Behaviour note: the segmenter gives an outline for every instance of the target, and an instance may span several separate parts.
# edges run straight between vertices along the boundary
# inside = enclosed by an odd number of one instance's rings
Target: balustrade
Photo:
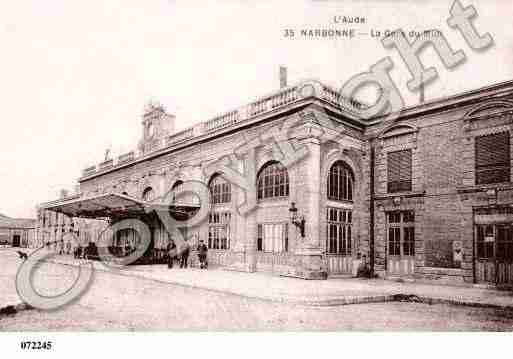
[[[96,166],[91,166],[83,170],[83,175],[86,176],[92,174],[96,172]]]
[[[245,119],[285,106],[298,100],[303,96],[298,92],[299,86],[295,86],[283,89],[276,93],[257,100],[235,110],[222,114],[193,127],[191,127],[162,139],[158,139],[146,145],[141,149],[143,153],[137,153],[134,151],[118,156],[116,163],[112,160],[106,161],[98,165],[98,170],[102,170],[109,169],[115,165],[119,165],[133,161],[143,155],[160,150],[166,147],[172,146],[200,135],[212,133],[216,131],[230,127]],[[320,97],[338,107],[356,108],[360,108],[363,106],[356,101],[344,98],[340,101],[339,92],[325,85],[320,85]],[[88,176],[97,172],[97,166],[92,166],[83,170],[83,176]]]
[[[189,139],[193,137],[193,128],[189,128],[187,129],[179,132],[168,137],[167,137],[166,141],[166,145],[169,146],[173,145],[182,141]]]
[[[113,165],[113,160],[111,159],[106,161],[105,161],[101,163],[100,164],[99,166],[100,170],[106,169],[112,167]]]
[[[208,133],[216,130],[230,126],[238,122],[240,118],[238,110],[234,110],[212,119],[205,122],[203,128],[204,133]]]
[[[118,159],[118,163],[122,163],[131,161],[135,158],[135,154],[134,151],[132,151],[125,154],[119,156]]]

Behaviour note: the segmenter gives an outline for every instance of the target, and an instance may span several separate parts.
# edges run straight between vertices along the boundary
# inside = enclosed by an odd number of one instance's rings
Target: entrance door
[[[291,262],[291,256],[288,249],[289,244],[288,239],[288,223],[266,223],[257,225],[257,242],[256,265],[257,271],[265,271],[279,273],[286,272]]]
[[[476,282],[480,283],[513,286],[513,223],[498,223],[496,224],[482,224],[476,225],[475,232],[475,276]]]
[[[13,245],[11,246],[16,247],[20,247],[20,235],[13,235]]]
[[[415,266],[415,250],[414,221],[414,211],[393,211],[387,213],[387,273],[394,276],[410,276],[414,274]]]
[[[328,274],[352,274],[352,214],[351,210],[346,209],[328,208],[327,211],[327,232],[326,255],[327,266]]]

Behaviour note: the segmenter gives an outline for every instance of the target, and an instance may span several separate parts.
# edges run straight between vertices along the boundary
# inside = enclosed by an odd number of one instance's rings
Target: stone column
[[[246,219],[245,248],[245,267],[248,272],[256,272],[256,251],[257,253],[256,238],[257,231],[256,224],[256,213],[254,212],[246,215]]]
[[[248,201],[247,195],[252,197],[253,193],[242,188],[232,183],[231,187],[232,193],[232,203],[231,207],[232,217],[232,226],[231,230],[232,242],[230,250],[235,257],[229,267],[231,269],[240,271],[251,272],[256,271],[256,214],[254,210],[244,215],[239,207]],[[244,173],[244,161],[240,159],[237,163],[237,169],[240,173]]]
[[[320,175],[321,168],[320,159],[320,140],[314,137],[307,139],[308,155],[306,158],[306,164],[305,168],[306,172],[307,201],[305,204],[305,217],[307,217],[306,228],[306,238],[310,246],[316,247],[320,247]]]
[[[298,203],[298,210],[299,218],[304,215],[306,222],[305,235],[304,239],[299,236],[299,242],[296,249],[297,263],[295,271],[295,276],[306,279],[327,279],[327,274],[323,265],[323,255],[320,244],[320,187],[321,183],[320,174],[321,169],[320,140],[315,137],[308,137],[302,142],[308,149],[308,155],[303,159],[301,164],[303,171],[304,180],[303,181],[304,195],[305,200]]]

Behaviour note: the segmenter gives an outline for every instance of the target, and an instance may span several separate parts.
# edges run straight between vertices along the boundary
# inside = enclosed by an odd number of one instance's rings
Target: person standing
[[[188,243],[186,241],[185,243],[185,247],[182,251],[180,257],[180,268],[187,268],[188,264],[188,259],[190,251],[190,247]]]
[[[176,246],[174,242],[174,241],[171,240],[168,244],[167,253],[168,264],[168,268],[170,269],[173,267],[173,263],[176,255]]]
[[[199,244],[197,248],[199,261],[200,263],[200,268],[202,269],[206,269],[208,265],[207,259],[207,255],[208,249],[203,240],[200,240]]]

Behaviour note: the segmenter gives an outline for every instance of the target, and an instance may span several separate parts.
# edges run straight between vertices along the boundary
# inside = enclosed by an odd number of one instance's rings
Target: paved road
[[[453,306],[406,303],[366,304],[332,307],[311,307],[276,303],[202,290],[183,287],[141,278],[134,278],[107,272],[96,272],[90,289],[80,300],[62,309],[53,312],[27,311],[0,319],[0,330],[19,331],[31,330],[40,331],[78,330],[95,331],[120,330],[401,330],[513,330],[513,312]],[[36,279],[38,290],[44,294],[52,294],[62,291],[73,281],[77,269],[73,267],[48,263],[43,265]],[[9,279],[5,270],[2,282]],[[2,259],[4,264],[10,261]]]

